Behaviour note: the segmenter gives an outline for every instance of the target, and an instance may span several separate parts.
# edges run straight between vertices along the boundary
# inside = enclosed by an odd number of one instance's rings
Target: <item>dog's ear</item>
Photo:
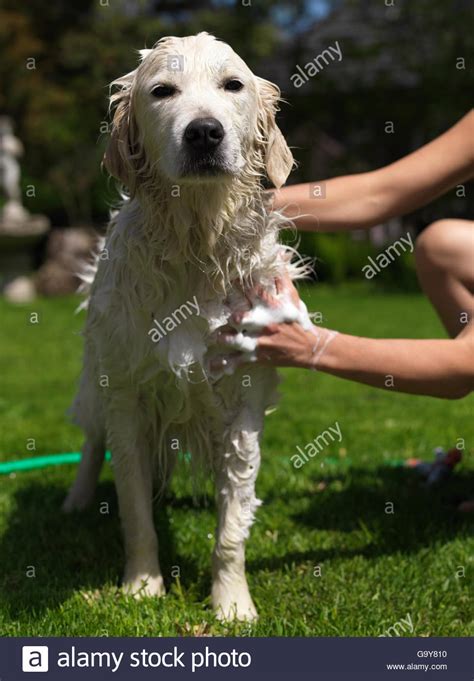
[[[110,108],[114,110],[111,132],[103,159],[103,164],[110,174],[117,179],[130,190],[131,194],[134,194],[136,178],[135,148],[136,140],[136,125],[133,118],[131,108],[131,94],[135,71],[112,82],[110,87],[119,89],[110,95]]]
[[[280,100],[280,89],[274,84],[261,78],[257,78],[259,95],[258,118],[257,123],[259,140],[262,145],[265,165],[267,175],[276,188],[280,188],[286,181],[294,164],[293,156],[281,132],[276,123],[275,117],[278,110],[278,104]]]

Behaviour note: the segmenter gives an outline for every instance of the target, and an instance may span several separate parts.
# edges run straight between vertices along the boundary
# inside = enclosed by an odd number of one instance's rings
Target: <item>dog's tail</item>
[[[91,259],[87,261],[82,261],[80,269],[76,272],[76,276],[80,279],[80,284],[77,292],[84,298],[76,310],[76,313],[88,308],[92,285],[96,275],[100,258],[105,248],[105,237],[99,236],[94,249],[91,253]]]

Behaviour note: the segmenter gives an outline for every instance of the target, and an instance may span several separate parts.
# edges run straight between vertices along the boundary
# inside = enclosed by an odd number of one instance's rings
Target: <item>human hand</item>
[[[251,361],[269,365],[316,368],[320,357],[336,333],[316,326],[312,324],[304,304],[300,299],[298,293],[287,273],[275,281],[277,294],[273,295],[261,287],[256,287],[247,293],[247,298],[252,306],[250,310],[235,312],[231,317],[228,324],[217,331],[215,335],[216,343],[234,353],[214,357],[210,366],[215,370],[233,371],[240,364]]]

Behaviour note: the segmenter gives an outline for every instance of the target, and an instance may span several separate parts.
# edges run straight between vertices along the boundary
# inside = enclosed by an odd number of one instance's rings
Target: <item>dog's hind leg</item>
[[[245,572],[245,543],[254,518],[254,513],[260,502],[255,497],[255,484],[260,463],[259,432],[258,416],[246,407],[225,438],[221,452],[216,455],[216,477],[218,512],[218,523],[213,561],[212,604],[218,618],[228,620],[234,619],[252,620],[257,618],[257,612],[249,592]]]
[[[82,454],[75,481],[72,486],[63,505],[63,511],[68,512],[85,509],[93,499],[104,458],[106,442],[102,395],[97,383],[99,372],[95,364],[95,357],[90,345],[86,345],[85,359],[84,366],[78,391],[70,412],[73,422],[84,430],[85,438]]]
[[[68,512],[85,509],[92,501],[96,488],[104,458],[105,449],[103,437],[88,437],[83,445],[82,455],[75,481],[70,489],[66,498],[63,504],[63,511]]]

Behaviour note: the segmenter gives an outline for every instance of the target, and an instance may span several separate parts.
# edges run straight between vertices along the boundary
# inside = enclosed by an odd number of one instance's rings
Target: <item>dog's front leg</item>
[[[123,396],[108,408],[108,435],[112,452],[112,459],[125,545],[126,563],[123,581],[123,587],[125,591],[138,597],[143,595],[152,596],[164,595],[165,589],[158,558],[158,541],[153,522],[153,510],[152,506],[153,494],[150,449],[150,443],[145,441],[140,424],[140,415],[136,396]]]
[[[218,511],[218,522],[213,560],[212,604],[218,618],[228,620],[234,619],[252,620],[257,618],[257,612],[249,592],[245,572],[245,543],[259,503],[255,496],[255,484],[260,463],[259,434],[254,422],[254,416],[246,409],[225,438],[223,451],[217,454],[215,463]]]

